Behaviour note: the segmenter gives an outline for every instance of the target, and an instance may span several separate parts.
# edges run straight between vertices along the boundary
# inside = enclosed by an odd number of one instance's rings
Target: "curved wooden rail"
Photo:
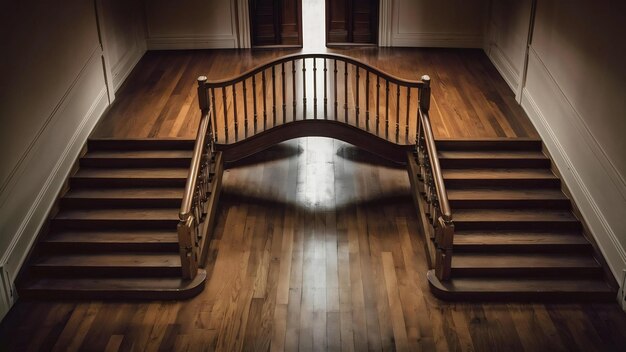
[[[300,120],[272,128],[241,141],[230,144],[215,144],[216,150],[223,151],[224,162],[233,162],[266,149],[278,143],[291,139],[310,136],[334,138],[346,142],[386,159],[399,164],[407,164],[406,153],[414,149],[414,145],[403,145],[392,143],[353,126],[340,122],[328,120]]]

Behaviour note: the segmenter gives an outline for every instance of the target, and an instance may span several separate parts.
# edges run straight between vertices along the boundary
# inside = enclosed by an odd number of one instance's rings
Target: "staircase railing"
[[[419,172],[419,187],[426,204],[426,212],[430,221],[430,237],[434,244],[436,250],[434,267],[436,276],[442,281],[449,280],[451,272],[452,253],[454,234],[454,224],[441,169],[440,167],[436,145],[430,122],[429,114],[431,89],[430,84],[430,77],[424,75],[421,80],[423,84],[419,91],[418,104],[418,124],[416,136],[416,150],[418,158]]]
[[[311,53],[284,56],[234,77],[218,81],[207,82],[214,121],[214,137],[217,144],[234,143],[277,126],[296,121],[324,119],[348,124],[394,143],[410,145],[415,143],[413,131],[416,127],[417,104],[410,97],[416,97],[420,82],[402,79],[381,71],[365,63],[347,56],[327,53]]]
[[[215,161],[214,143],[211,122],[211,111],[206,86],[207,78],[202,76],[198,78],[198,99],[202,117],[195,142],[191,164],[179,213],[178,236],[183,278],[192,279],[197,275],[199,260],[207,243],[206,234],[202,232],[201,225],[207,216],[207,202],[210,192],[211,179]]]

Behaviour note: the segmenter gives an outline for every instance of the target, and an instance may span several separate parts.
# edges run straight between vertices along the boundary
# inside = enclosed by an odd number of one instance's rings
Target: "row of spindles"
[[[417,101],[411,102],[411,90],[416,89],[391,82],[387,79],[365,68],[338,59],[316,58],[309,58],[279,63],[235,83],[223,86],[210,86],[210,92],[213,115],[213,128],[216,143],[226,144],[236,142],[276,126],[294,121],[306,119],[326,119],[340,121],[362,129],[393,142],[410,144],[414,143],[415,136],[410,134],[409,124],[416,123],[410,116],[417,116]],[[395,84],[395,106],[392,106],[391,93]],[[312,95],[313,110],[306,110],[311,104],[311,99],[307,100],[308,95]],[[300,64],[301,76],[296,73]],[[318,78],[323,80],[323,84],[318,84]],[[339,77],[342,70],[343,83]],[[403,107],[405,116],[400,116]],[[291,79],[291,90],[287,85]],[[222,106],[218,107],[216,102],[221,102]],[[322,71],[321,78],[318,71]],[[390,111],[395,107],[395,112]]]

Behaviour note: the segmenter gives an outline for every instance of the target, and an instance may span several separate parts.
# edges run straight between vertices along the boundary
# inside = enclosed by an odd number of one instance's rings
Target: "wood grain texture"
[[[215,234],[208,253],[206,289],[194,298],[181,302],[19,301],[0,325],[0,347],[10,351],[43,350],[155,350],[308,350],[338,350],[355,351],[388,349],[486,351],[502,349],[533,351],[546,350],[574,350],[597,351],[618,350],[626,344],[626,316],[616,304],[499,304],[447,303],[432,296],[425,275],[428,269],[423,239],[419,232],[406,171],[342,142],[320,138],[302,138],[282,143],[243,161],[225,172]],[[354,51],[359,57],[398,75],[417,77],[423,72],[433,75],[434,107],[431,114],[437,137],[468,137],[537,136],[503,81],[482,52],[470,50],[400,50]],[[148,53],[119,95],[115,104],[94,134],[101,137],[194,137],[199,117],[195,100],[195,78],[200,72],[224,78],[277,54],[269,52],[200,51]],[[464,97],[470,93],[488,114],[480,116]]]

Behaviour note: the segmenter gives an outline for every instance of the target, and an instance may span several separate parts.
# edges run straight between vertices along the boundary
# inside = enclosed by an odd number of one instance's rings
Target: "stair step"
[[[436,141],[437,149],[441,151],[450,150],[487,150],[491,151],[496,150],[527,150],[542,151],[542,143],[540,139],[532,138],[517,138],[508,138],[486,139],[475,140],[457,139],[439,139]]]
[[[562,193],[560,189],[547,189],[543,188],[527,189],[522,189],[499,187],[501,188],[452,188],[448,190],[448,198],[452,208],[484,208],[521,207],[525,208],[534,207],[542,207],[564,209],[568,209],[571,207],[570,200]]]
[[[478,300],[487,301],[491,300],[522,301],[549,301],[553,300],[558,302],[571,301],[583,301],[592,302],[596,301],[607,302],[614,302],[616,293],[603,279],[572,279],[550,278],[513,278],[481,277],[453,278],[446,282],[438,281],[432,269],[427,275],[431,289],[436,296],[443,299],[468,300]]]
[[[138,251],[145,252],[150,251],[161,252],[165,251],[178,252],[178,236],[175,229],[168,230],[156,230],[150,231],[140,230],[136,231],[120,230],[117,231],[113,230],[108,231],[98,230],[91,231],[67,230],[53,231],[44,238],[41,242],[43,250],[47,251],[62,252],[92,252],[115,251]]]
[[[580,230],[581,225],[577,218],[569,211],[564,210],[542,209],[456,209],[454,212],[454,222],[456,231],[471,230],[527,230],[542,231],[573,231]]]
[[[491,169],[485,168],[483,169],[443,169],[442,174],[447,188],[488,187],[534,188],[554,188],[560,186],[560,180],[548,169]]]
[[[76,229],[97,229],[132,228],[153,229],[158,228],[175,230],[179,220],[178,216],[179,208],[85,208],[83,209],[62,209],[55,217],[52,221],[53,228]]]
[[[170,187],[184,187],[189,171],[189,167],[171,167],[169,168],[82,168],[77,171],[75,175],[70,178],[70,187],[104,187],[106,186],[117,187],[151,186]]]
[[[491,276],[506,276],[511,277],[516,275],[543,277],[547,276],[587,278],[592,277],[601,277],[603,272],[598,262],[589,254],[532,253],[482,253],[478,254],[472,253],[455,253],[452,258],[452,277]]]
[[[175,138],[167,139],[161,138],[155,139],[145,138],[129,139],[107,138],[91,138],[88,142],[88,150],[92,151],[97,150],[193,150],[195,142],[195,139],[185,139]]]
[[[591,245],[583,235],[577,232],[531,232],[499,231],[486,232],[474,231],[456,231],[454,237],[454,253],[469,252],[475,253],[486,252],[497,252],[497,251],[509,253],[516,252],[535,252],[533,253],[546,252],[579,253],[584,252],[588,253],[592,251]]]
[[[466,150],[464,151],[457,150],[453,151],[440,151],[438,155],[440,160],[441,168],[500,168],[504,167],[511,168],[549,168],[551,163],[549,159],[540,151],[494,150]]]
[[[75,207],[111,207],[115,206],[138,207],[142,206],[147,207],[179,207],[181,203],[184,190],[184,187],[122,187],[118,188],[77,188],[71,189],[65,194],[61,200],[62,206]]]
[[[108,168],[115,167],[166,167],[170,166],[185,167],[189,167],[191,161],[193,150],[97,150],[90,151],[80,159],[80,165],[86,167]]]
[[[193,297],[203,290],[206,280],[206,271],[201,269],[193,280],[185,280],[180,277],[138,278],[112,278],[90,277],[80,278],[38,277],[32,278],[25,282],[20,284],[20,296],[29,298],[58,299],[183,299]]]
[[[128,253],[99,253],[77,254],[42,255],[34,260],[30,268],[34,274],[66,277],[79,276],[103,276],[107,277],[118,276],[122,277],[133,276],[181,276],[181,268],[180,255],[176,253],[156,253],[130,252]]]

